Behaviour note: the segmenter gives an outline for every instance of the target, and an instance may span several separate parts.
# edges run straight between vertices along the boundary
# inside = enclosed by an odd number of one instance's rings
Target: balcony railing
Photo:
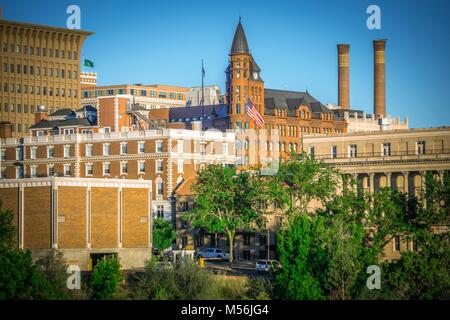
[[[327,154],[317,154],[313,155],[314,159],[319,160],[330,160],[327,162],[355,162],[375,160],[377,161],[402,160],[427,159],[435,159],[446,158],[450,156],[450,149],[431,149],[419,154],[415,151],[410,150],[406,151],[397,151],[386,154],[383,152],[375,152],[355,153],[357,154],[351,157],[349,153]]]

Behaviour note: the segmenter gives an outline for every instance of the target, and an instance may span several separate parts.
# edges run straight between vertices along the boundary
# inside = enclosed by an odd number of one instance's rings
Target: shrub
[[[97,266],[93,270],[90,283],[92,291],[92,297],[95,299],[111,299],[115,297],[118,291],[118,288],[121,283],[123,279],[122,272],[121,274],[119,260],[115,258],[110,259],[104,259],[99,262]]]

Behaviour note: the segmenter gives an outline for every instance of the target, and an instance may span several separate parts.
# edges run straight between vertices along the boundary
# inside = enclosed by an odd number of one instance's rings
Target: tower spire
[[[247,40],[246,37],[241,21],[241,17],[239,17],[239,21],[235,32],[231,49],[231,54],[244,53],[250,53]]]

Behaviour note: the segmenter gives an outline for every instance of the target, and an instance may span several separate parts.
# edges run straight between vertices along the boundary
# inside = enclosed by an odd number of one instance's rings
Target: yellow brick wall
[[[147,218],[148,214],[149,201],[148,200],[148,189],[136,189],[124,188],[122,191],[122,246],[125,248],[129,248],[146,247],[148,244],[148,226],[149,222]],[[140,219],[144,218],[145,222]]]
[[[18,202],[19,198],[19,189],[17,188],[6,188],[4,189],[0,189],[0,201],[2,204],[2,209],[5,210],[12,210],[13,214],[13,224],[15,228],[16,226],[16,231],[14,239],[14,244],[17,245],[18,243],[18,229],[17,231],[18,223],[18,213],[19,207]]]
[[[85,248],[87,243],[86,203],[86,187],[58,187],[58,215],[59,219],[58,226],[58,247],[62,249],[79,248]]]
[[[51,187],[26,187],[24,190],[24,247],[31,249],[46,249],[51,248]]]
[[[118,244],[118,207],[117,203],[118,195],[118,190],[110,188],[91,188],[91,248],[116,248]]]

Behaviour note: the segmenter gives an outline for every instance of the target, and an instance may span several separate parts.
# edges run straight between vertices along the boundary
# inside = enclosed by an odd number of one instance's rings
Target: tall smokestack
[[[385,56],[386,40],[373,40],[374,54],[374,112],[375,116],[382,117],[386,117],[386,96],[385,89],[386,91],[385,76]]]
[[[349,90],[350,92],[349,83],[349,44],[337,44],[338,54],[338,105],[343,109],[350,109],[350,97]]]

